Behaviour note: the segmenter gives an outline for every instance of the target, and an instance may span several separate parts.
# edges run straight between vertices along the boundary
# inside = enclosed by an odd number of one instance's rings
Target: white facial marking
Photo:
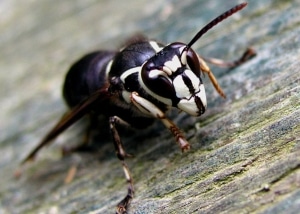
[[[198,86],[199,88],[200,82],[199,77],[196,76],[192,71],[187,69],[186,71],[185,69],[185,74],[188,76],[191,81],[193,86],[196,90],[197,91]]]
[[[172,75],[172,71],[169,67],[163,66],[163,71],[167,73],[167,75]]]
[[[169,79],[168,75],[164,72],[160,70],[154,69],[156,70],[151,70],[149,74],[150,79],[151,78],[155,78],[159,76],[160,75],[164,76],[168,79]]]
[[[188,64],[187,63],[187,51],[183,51],[181,55],[181,63],[184,65]]]
[[[182,53],[185,48],[187,47],[185,46],[179,48],[179,52]]]
[[[173,81],[173,85],[174,87],[176,92],[176,96],[179,98],[184,98],[188,99],[191,95],[188,88],[184,82],[182,78],[182,76],[177,76]]]
[[[182,67],[181,63],[178,57],[178,56],[175,55],[172,59],[171,61],[168,61],[164,63],[164,67],[165,66],[169,68],[174,72],[179,68]]]
[[[200,91],[195,95],[198,96],[201,100],[202,102],[204,107],[206,108],[207,106],[207,101],[206,97],[205,88],[203,84],[200,84]]]
[[[198,112],[199,110],[194,101],[194,99],[188,100],[182,99],[177,105],[178,108],[187,113],[193,116],[198,116]]]
[[[184,82],[181,75],[179,76],[178,76],[173,80],[173,84],[175,88],[176,94],[176,95],[178,98],[182,98],[189,99],[192,95],[189,90],[189,89]],[[189,78],[190,79],[194,89],[195,89],[195,92],[199,91],[200,80],[199,79],[193,72],[187,69],[184,72]]]
[[[194,97],[190,98],[192,99],[181,99],[179,103],[177,105],[178,108],[187,113],[194,116],[199,116],[199,109],[196,104]],[[195,96],[199,97],[205,109],[207,106],[207,102],[206,98],[205,89],[203,84],[201,84],[199,88],[200,88],[200,90]]]

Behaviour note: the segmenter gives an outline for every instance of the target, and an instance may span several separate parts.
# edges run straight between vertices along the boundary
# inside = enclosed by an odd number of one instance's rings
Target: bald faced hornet
[[[190,145],[179,129],[165,114],[172,106],[193,116],[199,116],[205,112],[207,105],[205,90],[201,77],[206,73],[218,93],[225,99],[225,95],[205,61],[221,66],[234,67],[246,61],[256,54],[252,49],[246,50],[243,56],[234,62],[225,62],[221,60],[210,58],[205,59],[195,52],[191,47],[198,39],[214,26],[233,14],[245,7],[248,3],[242,3],[227,11],[210,22],[196,34],[188,44],[177,42],[166,45],[141,37],[132,41],[119,51],[99,51],[88,54],[72,65],[66,77],[63,89],[63,94],[66,101],[71,110],[63,116],[56,125],[24,160],[23,163],[33,159],[40,149],[84,116],[89,115],[96,117],[103,114],[108,121],[117,157],[121,161],[128,185],[128,192],[124,199],[117,205],[117,213],[126,213],[134,193],[132,178],[125,160],[130,155],[126,153],[116,128],[116,124],[126,125],[136,128],[143,128],[151,124],[155,119],[159,119],[174,136],[182,151],[188,150]]]

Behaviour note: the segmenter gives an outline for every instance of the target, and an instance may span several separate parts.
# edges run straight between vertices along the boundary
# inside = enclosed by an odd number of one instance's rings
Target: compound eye
[[[142,67],[141,78],[143,83],[151,93],[161,97],[172,99],[176,95],[174,87],[171,80],[166,73],[158,68],[153,67],[148,65]]]
[[[193,73],[198,77],[200,77],[201,72],[200,71],[200,65],[199,60],[197,55],[192,49],[188,49],[187,53],[186,56],[187,54],[186,60],[187,58],[187,63]]]

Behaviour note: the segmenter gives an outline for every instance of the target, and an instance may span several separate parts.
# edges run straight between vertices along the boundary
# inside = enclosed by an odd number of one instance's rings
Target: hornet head
[[[201,68],[206,67],[200,63],[205,63],[190,47],[203,35],[214,26],[241,9],[245,7],[248,3],[242,3],[224,13],[213,20],[200,30],[188,44],[180,43],[178,42],[172,43],[166,46],[143,64],[142,67],[139,78],[141,84],[146,91],[148,93],[155,98],[166,105],[175,107],[191,115],[198,116],[204,113],[207,106],[206,96],[204,86],[201,77]]]
[[[207,104],[204,86],[200,76],[201,75],[200,66],[197,54],[183,43],[176,42],[168,45],[145,63],[142,67],[141,76],[142,84],[148,93],[160,101],[167,105],[176,107],[192,115],[198,116],[204,113]]]

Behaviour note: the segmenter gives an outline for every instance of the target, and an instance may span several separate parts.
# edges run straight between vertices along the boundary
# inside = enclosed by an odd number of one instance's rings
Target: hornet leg
[[[129,126],[129,124],[124,121],[120,118],[116,116],[112,116],[114,117],[110,117],[109,121],[110,129],[113,138],[113,142],[115,147],[115,151],[118,158],[121,162],[123,167],[123,169],[128,185],[128,190],[127,194],[123,200],[119,202],[117,206],[117,210],[116,214],[123,214],[127,213],[127,210],[130,203],[133,197],[134,193],[133,181],[128,167],[125,161],[125,157],[129,157],[132,155],[127,154],[123,148],[123,144],[116,128],[116,124],[126,125]]]
[[[158,119],[162,121],[162,122],[171,132],[174,136],[179,145],[183,152],[190,149],[190,145],[181,132],[177,126],[169,119],[166,116],[159,108],[152,103],[145,99],[139,96],[137,92],[132,92],[131,96],[131,100],[135,106],[141,110],[141,111]]]

